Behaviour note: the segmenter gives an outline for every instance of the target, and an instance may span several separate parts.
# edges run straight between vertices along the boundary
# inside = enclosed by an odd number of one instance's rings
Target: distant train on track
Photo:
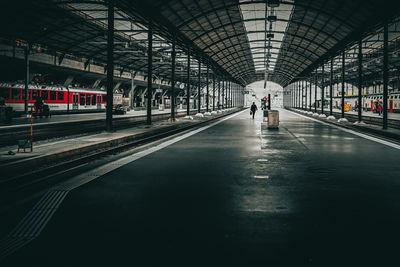
[[[74,112],[89,112],[104,111],[107,103],[106,96],[106,91],[89,89],[71,88],[51,86],[29,85],[28,108],[29,111],[33,110],[36,99],[40,96],[44,104],[48,105],[52,113],[67,112],[67,111]],[[4,99],[5,105],[13,108],[13,111],[20,112],[24,112],[25,98],[25,90],[24,85],[19,85],[1,84],[0,82],[0,97]],[[113,101],[114,106],[123,104],[123,98],[122,94],[114,94]]]
[[[372,94],[368,95],[362,95],[362,104],[363,110],[368,111],[376,112],[377,103],[383,104],[383,98],[382,94]],[[400,93],[394,93],[388,95],[388,111],[395,113],[400,113]],[[358,96],[344,96],[345,104],[347,104],[350,110],[357,110],[358,106]],[[341,97],[336,95],[333,99],[333,107],[340,108],[341,106]],[[325,98],[325,106],[329,105],[329,98]],[[318,107],[320,104],[318,101]]]

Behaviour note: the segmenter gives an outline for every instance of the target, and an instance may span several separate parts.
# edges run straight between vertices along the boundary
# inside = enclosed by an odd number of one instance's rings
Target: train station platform
[[[98,133],[103,131],[105,127],[106,116],[105,111],[101,113],[67,114],[57,115],[47,118],[34,118],[31,125],[31,118],[23,117],[16,118],[10,123],[0,126],[0,147],[5,147],[17,144],[18,140],[29,139],[31,132],[31,127],[33,131],[33,140],[38,141],[59,138],[63,138],[67,136],[74,136],[91,133]],[[126,115],[113,115],[113,127],[118,130],[128,128],[146,123],[147,119],[145,110],[128,111]],[[167,120],[170,116],[170,110],[152,110],[152,121]],[[176,112],[176,117],[183,117],[187,115],[187,111],[179,108]],[[196,109],[190,109],[189,114],[194,115],[199,111]],[[200,112],[206,112],[203,107]]]
[[[34,119],[34,124],[64,123],[75,122],[84,122],[86,121],[106,119],[106,112],[94,112],[92,113],[82,113],[60,114],[55,114],[48,118],[44,117],[38,117]],[[14,126],[31,125],[30,117],[19,116],[21,117],[14,117],[10,123],[4,122],[0,124],[0,128],[10,126]],[[114,118],[125,118],[141,116],[146,116],[147,110],[131,110],[126,112],[126,114],[122,115],[113,115]],[[158,110],[160,109],[153,109],[151,114],[169,114],[171,109]],[[178,109],[177,112],[185,112],[187,109]]]
[[[110,155],[91,169],[79,168],[66,180],[8,209],[1,210],[0,254],[2,258],[1,266],[267,266],[397,266],[400,262],[397,256],[397,244],[400,237],[400,198],[398,191],[400,186],[398,164],[400,145],[324,123],[286,110],[280,110],[280,130],[269,130],[262,125],[262,113],[258,112],[254,121],[249,117],[248,110],[227,116],[213,123],[132,150],[122,155]]]

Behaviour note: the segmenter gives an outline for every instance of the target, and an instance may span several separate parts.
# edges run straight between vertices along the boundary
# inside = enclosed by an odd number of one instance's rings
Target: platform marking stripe
[[[317,122],[324,125],[330,126],[334,128],[338,129],[351,134],[361,137],[368,140],[372,141],[400,150],[400,145],[384,140],[374,137],[361,133],[335,125],[325,122],[312,118],[287,110],[285,111],[287,111],[301,117]]]
[[[47,224],[65,198],[69,191],[48,191],[28,213],[14,229],[10,233],[7,237],[0,242],[0,261],[17,250],[21,248],[39,236],[41,232]]]
[[[69,192],[70,191],[87,183],[123,166],[148,155],[180,141],[232,118],[246,111],[247,110],[233,114],[211,124],[192,131],[145,150],[136,153],[99,167],[95,169],[74,177],[68,181],[55,186],[46,193],[35,205],[20,222],[10,233],[7,237],[0,241],[0,261],[24,246],[39,236],[42,231],[59,207]]]

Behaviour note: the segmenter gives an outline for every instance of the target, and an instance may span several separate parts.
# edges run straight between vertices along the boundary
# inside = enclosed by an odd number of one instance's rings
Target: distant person
[[[252,104],[250,109],[251,111],[252,119],[254,119],[255,114],[257,110],[257,107],[254,101],[253,104]]]
[[[382,107],[380,103],[377,104],[377,109],[379,116],[382,114]]]
[[[41,97],[39,96],[38,96],[35,103],[35,108],[36,114],[37,112],[40,116],[41,117],[42,117],[43,109],[43,101]]]

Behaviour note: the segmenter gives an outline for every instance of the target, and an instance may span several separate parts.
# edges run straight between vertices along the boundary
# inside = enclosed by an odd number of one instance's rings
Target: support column
[[[213,105],[212,110],[215,111],[215,99],[216,101],[215,94],[215,75],[213,72]]]
[[[304,80],[302,80],[301,87],[301,108],[303,111],[304,107]]]
[[[344,101],[345,87],[345,49],[343,49],[342,54],[342,82],[341,99],[341,118],[344,118],[344,105],[345,99]]]
[[[325,76],[324,69],[324,62],[322,65],[322,69],[321,86],[321,114],[324,114],[324,101],[325,87],[325,83],[324,74]]]
[[[331,57],[330,62],[330,116],[333,116],[333,57]]]
[[[198,112],[199,114],[201,110],[201,58],[199,58],[198,65],[198,102],[197,106]]]
[[[30,71],[29,60],[29,45],[26,46],[24,51],[25,57],[25,68],[26,66],[25,73],[25,93],[24,106],[24,110],[25,114],[28,114],[28,110],[29,92],[29,76]]]
[[[362,100],[362,63],[363,59],[362,50],[362,40],[360,37],[358,44],[358,122],[361,122],[362,120],[362,111],[363,107]]]
[[[305,101],[304,110],[307,110],[308,108],[308,90],[307,81],[305,81]]]
[[[206,112],[209,112],[209,66],[207,63],[207,69],[206,84]]]
[[[383,43],[384,41],[383,48],[383,122],[382,127],[383,129],[387,129],[388,123],[388,23],[386,19],[385,18],[384,25],[384,30]]]
[[[221,86],[221,106],[223,110],[225,107],[224,99],[225,97],[225,92],[224,81],[224,77],[222,77]]]
[[[220,84],[221,82],[219,78],[218,79],[218,95],[217,108],[219,111],[221,103],[220,100],[220,98],[221,94],[220,96],[221,91],[220,93],[221,89],[220,91],[221,84]]]
[[[295,82],[293,86],[294,86],[293,90],[294,94],[294,108],[297,108],[297,88],[296,90],[297,86],[297,82]]]
[[[176,42],[175,35],[173,36],[172,49],[172,53],[171,57],[172,63],[171,83],[171,108],[170,121],[175,121],[175,69],[176,61],[175,63],[176,57]]]
[[[316,69],[315,77],[315,81],[314,96],[314,110],[316,114],[317,112],[317,87],[318,83],[317,76],[317,71]]]
[[[108,27],[107,50],[107,94],[106,117],[106,131],[110,132],[113,131],[112,117],[113,99],[113,87],[114,67],[113,63],[114,43],[114,0],[108,0]]]
[[[312,111],[312,78],[310,75],[309,80],[309,110]]]
[[[147,94],[147,123],[149,126],[152,122],[151,114],[152,108],[152,58],[152,38],[153,34],[152,29],[152,22],[150,19],[149,23],[148,32],[148,48],[147,52],[148,56],[148,63],[147,65],[148,69]]]
[[[230,82],[230,108],[233,108],[233,93],[232,88],[233,90],[232,86],[232,82]]]
[[[187,65],[187,96],[187,110],[186,115],[189,116],[190,114],[190,48],[188,48],[188,52]]]
[[[228,108],[228,82],[229,81],[225,80],[225,109]]]
[[[300,110],[301,108],[301,81],[298,81],[298,104]]]

